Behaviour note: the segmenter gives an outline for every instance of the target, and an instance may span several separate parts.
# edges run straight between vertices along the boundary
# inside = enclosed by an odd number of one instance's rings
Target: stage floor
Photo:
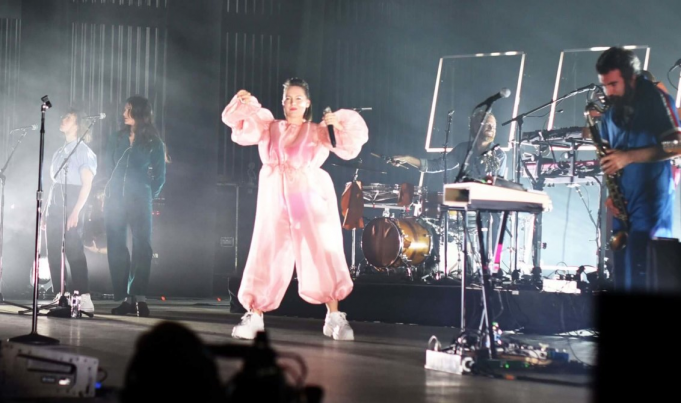
[[[322,336],[322,320],[275,316],[266,316],[265,323],[274,349],[279,352],[289,352],[301,355],[310,370],[306,384],[321,386],[324,390],[324,402],[464,402],[468,403],[479,402],[585,402],[590,400],[591,390],[588,376],[577,379],[584,386],[569,386],[545,382],[495,379],[479,376],[461,376],[424,369],[425,351],[430,336],[435,335],[445,344],[458,332],[453,328],[360,322],[351,321],[356,337],[354,342],[335,341]],[[250,344],[246,341],[235,341],[230,336],[232,326],[239,322],[241,316],[229,313],[229,303],[213,300],[180,300],[164,301],[149,299],[152,318],[123,317],[107,314],[116,304],[111,301],[95,301],[96,315],[91,319],[67,319],[39,317],[38,333],[59,339],[61,344],[53,349],[99,358],[100,367],[109,373],[102,386],[115,389],[122,386],[127,364],[134,352],[137,337],[162,320],[178,321],[195,330],[206,343],[229,343]],[[595,362],[596,342],[580,337],[514,335],[520,339],[533,343],[543,343],[568,352],[571,358],[590,364]],[[31,328],[31,315],[17,315],[18,308],[0,304],[0,336],[2,340],[29,333]],[[219,360],[223,380],[229,379],[240,367],[241,361]],[[116,401],[113,394],[79,401]],[[567,378],[555,377],[559,381]]]

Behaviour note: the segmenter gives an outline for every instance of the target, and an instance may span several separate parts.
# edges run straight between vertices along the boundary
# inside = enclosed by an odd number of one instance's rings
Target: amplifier
[[[681,244],[678,239],[670,238],[658,238],[650,241],[648,245],[647,254],[647,290],[653,293],[676,295],[681,295],[681,268],[679,264],[681,260]]]

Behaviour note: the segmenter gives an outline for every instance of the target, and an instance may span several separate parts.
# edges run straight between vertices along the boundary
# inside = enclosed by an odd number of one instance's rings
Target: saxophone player
[[[674,202],[674,187],[670,159],[681,154],[681,149],[663,149],[662,142],[681,139],[681,126],[673,98],[641,74],[640,61],[632,51],[617,47],[612,47],[601,54],[596,65],[599,80],[603,87],[610,107],[602,116],[600,126],[601,137],[610,145],[599,162],[605,175],[617,175],[617,185],[625,202],[626,214],[621,214],[609,196],[605,206],[614,212],[614,216],[628,216],[628,223],[615,218],[613,224],[614,231],[628,230],[627,247],[614,253],[614,275],[615,289],[621,291],[644,291],[646,287],[646,256],[648,241],[655,237],[670,237],[672,228],[672,214]]]

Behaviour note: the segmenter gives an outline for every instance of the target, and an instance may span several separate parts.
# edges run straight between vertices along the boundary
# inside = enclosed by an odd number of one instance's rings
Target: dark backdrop
[[[480,2],[465,0],[206,0],[0,0],[0,156],[4,162],[17,135],[8,133],[11,128],[39,122],[40,97],[48,93],[55,107],[47,113],[46,156],[60,144],[59,117],[70,103],[82,104],[89,114],[106,113],[108,117],[94,127],[92,148],[100,153],[102,137],[118,127],[124,99],[139,92],[154,102],[157,123],[172,158],[154,226],[155,253],[151,294],[198,296],[219,292],[228,275],[243,267],[248,248],[254,211],[256,178],[260,163],[255,147],[244,148],[231,143],[229,130],[220,121],[220,111],[238,89],[247,88],[280,118],[281,83],[293,74],[309,80],[316,117],[324,107],[373,107],[365,116],[371,136],[360,157],[368,166],[388,173],[362,172],[362,181],[384,183],[418,182],[418,172],[388,167],[369,153],[426,155],[424,145],[438,60],[446,55],[518,50],[527,53],[520,111],[528,110],[551,99],[560,50],[627,44],[648,45],[652,47],[650,69],[666,83],[665,72],[680,56],[681,42],[675,32],[681,3],[671,0],[655,0],[644,6],[629,0],[549,2],[539,0]],[[31,263],[35,228],[38,134],[29,132],[7,172],[7,193],[3,285],[4,293],[26,291]],[[550,188],[555,211],[544,216],[545,264],[595,264],[595,235],[583,204],[569,187]],[[94,289],[110,291],[105,255],[90,255]],[[331,165],[340,161],[333,155],[325,165],[340,192],[353,173],[352,169]],[[596,214],[597,191],[587,188],[589,208]],[[544,120],[527,122],[525,130],[541,129]],[[492,93],[482,92],[469,103],[471,107]],[[441,178],[434,174],[427,184],[436,189]],[[452,129],[459,135],[467,129],[458,127]]]

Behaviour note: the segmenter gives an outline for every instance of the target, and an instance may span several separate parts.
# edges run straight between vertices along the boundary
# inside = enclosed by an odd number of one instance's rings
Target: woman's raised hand
[[[251,93],[247,91],[242,89],[243,90],[238,91],[236,95],[240,102],[245,104],[249,103],[251,97]]]

